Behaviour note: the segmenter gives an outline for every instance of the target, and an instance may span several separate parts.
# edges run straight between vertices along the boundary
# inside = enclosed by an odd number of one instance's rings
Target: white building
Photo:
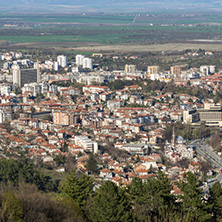
[[[7,120],[11,120],[11,112],[6,110],[0,110],[0,123],[2,123]]]
[[[93,59],[89,58],[84,58],[83,61],[83,68],[93,69]]]
[[[93,141],[87,137],[85,136],[75,136],[75,144],[79,146],[81,146],[85,149],[84,150],[92,151],[90,152],[97,153],[98,151],[98,143],[94,141]]]
[[[76,65],[78,66],[82,66],[83,64],[83,59],[86,57],[82,55],[76,55]]]
[[[13,72],[13,84],[18,84],[20,81],[20,66],[18,65],[14,65],[12,66]]]
[[[206,66],[202,66],[200,67],[200,71],[202,75],[203,76],[211,74],[214,74],[215,72],[215,66],[212,65],[208,66],[204,65]]]
[[[57,63],[58,61],[59,66],[63,67],[63,68],[67,66],[67,57],[63,55],[59,55],[57,58]]]

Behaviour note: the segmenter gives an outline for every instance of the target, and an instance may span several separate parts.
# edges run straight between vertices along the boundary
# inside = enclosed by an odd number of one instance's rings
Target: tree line
[[[45,175],[41,174],[29,164],[22,164],[15,160],[0,160],[1,177],[0,190],[0,221],[32,221],[45,222],[49,221],[58,222],[80,221],[99,222],[109,221],[113,222],[138,221],[167,221],[171,222],[210,221],[222,221],[222,189],[221,184],[217,182],[210,188],[208,193],[204,193],[200,187],[201,183],[196,175],[189,172],[185,174],[182,181],[172,184],[164,173],[160,172],[154,177],[148,178],[145,182],[138,178],[134,178],[130,184],[125,186],[121,184],[117,185],[110,181],[98,181],[89,176],[72,171],[68,174],[65,179],[58,184],[53,182],[52,178],[47,178]],[[173,190],[178,192],[172,193]]]

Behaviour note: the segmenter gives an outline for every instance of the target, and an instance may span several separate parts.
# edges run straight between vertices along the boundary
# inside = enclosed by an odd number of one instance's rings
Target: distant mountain
[[[183,10],[181,9],[198,10],[220,10],[221,8],[222,2],[218,0],[217,1],[213,0],[137,0],[139,1],[131,0],[10,0],[10,4],[4,0],[0,0],[0,6],[9,7],[19,7],[23,6],[28,7],[44,7],[48,6],[59,7],[75,6],[87,8],[87,7],[92,8],[97,8],[95,7],[101,8],[110,7],[114,9],[117,6],[128,8],[135,7],[141,7],[145,10],[152,9],[160,10],[165,9],[178,9]]]

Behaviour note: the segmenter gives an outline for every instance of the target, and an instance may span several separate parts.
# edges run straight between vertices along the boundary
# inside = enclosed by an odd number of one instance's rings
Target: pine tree
[[[113,222],[123,222],[127,221],[128,222],[133,221],[132,210],[130,202],[127,197],[123,189],[117,186],[112,182],[111,181],[107,181],[104,185],[101,186],[99,190],[97,190],[96,194],[95,194],[90,212],[90,217],[93,222],[102,222],[106,221]]]
[[[209,201],[208,199],[209,204],[212,208],[211,212],[213,213],[213,217],[214,221],[222,221],[222,188],[220,183],[218,182],[216,182],[210,189],[210,196]]]
[[[87,170],[92,173],[97,173],[98,169],[97,165],[97,161],[94,156],[93,153],[91,153],[87,162],[86,167]]]
[[[89,198],[92,193],[93,189],[93,180],[89,177],[85,175],[83,175],[79,178],[77,178],[75,171],[72,171],[66,178],[64,182],[60,184],[60,188],[59,186],[60,192],[61,192],[66,194],[76,201],[79,205],[81,210],[84,211],[87,199]]]
[[[157,178],[152,178],[148,179],[144,184],[138,179],[134,179],[129,187],[129,193],[134,204],[134,210],[136,217],[137,221],[147,221],[151,220],[151,221],[155,220],[159,221],[166,220],[169,216],[169,214],[173,212],[174,208],[174,198],[170,193],[172,188],[168,179],[162,172],[158,172]]]
[[[208,221],[213,217],[207,211],[207,205],[203,199],[202,191],[200,188],[200,182],[195,175],[190,172],[184,174],[184,178],[182,182],[179,186],[182,192],[183,192],[183,196],[182,194],[179,199],[181,199],[181,208],[184,222],[185,221]]]

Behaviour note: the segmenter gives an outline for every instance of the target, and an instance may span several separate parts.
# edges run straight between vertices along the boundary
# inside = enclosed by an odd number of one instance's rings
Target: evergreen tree
[[[211,214],[208,213],[207,208],[208,207],[203,198],[202,191],[200,188],[200,182],[195,175],[190,172],[184,174],[184,178],[181,184],[178,185],[183,193],[184,194],[180,196],[181,202],[181,209],[182,213],[183,221],[208,221],[212,218]]]
[[[208,199],[209,204],[212,208],[211,212],[213,213],[213,217],[214,221],[222,221],[222,188],[220,183],[218,182],[216,182],[210,189],[210,196],[209,201]]]
[[[96,160],[94,155],[92,154],[94,153],[91,153],[87,162],[86,167],[87,170],[92,173],[97,173],[98,169],[97,164],[97,160]]]
[[[93,180],[89,177],[85,175],[83,175],[79,178],[77,178],[75,171],[72,171],[66,178],[64,182],[61,183],[59,188],[60,190],[60,192],[65,193],[76,201],[79,205],[82,211],[84,211],[87,199],[89,198],[92,193],[93,189]]]
[[[132,210],[131,205],[123,189],[117,186],[112,182],[111,181],[107,181],[104,185],[101,186],[94,196],[92,206],[90,210],[90,217],[93,222],[102,222],[106,221],[113,222],[123,222],[127,221],[128,222],[133,221]]]
[[[152,220],[163,221],[169,218],[169,214],[173,212],[174,208],[174,198],[170,193],[172,188],[168,179],[162,172],[158,172],[157,178],[152,178],[148,179],[144,184],[138,179],[134,179],[129,187],[129,192],[134,204],[135,214],[137,221],[147,221]]]

